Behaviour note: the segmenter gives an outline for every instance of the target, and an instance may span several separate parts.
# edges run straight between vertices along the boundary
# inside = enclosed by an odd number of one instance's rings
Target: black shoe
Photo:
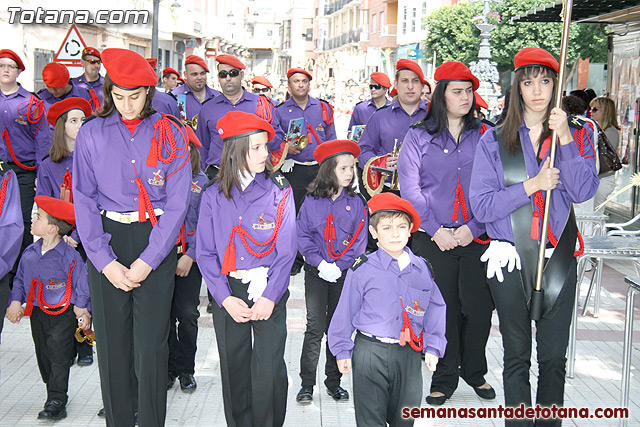
[[[290,276],[294,276],[301,272],[302,268],[302,265],[296,265],[294,264],[291,269],[290,274]]]
[[[79,357],[78,358],[77,362],[78,366],[90,366],[93,362],[93,355],[89,355],[85,356]]]
[[[445,401],[449,398],[445,395],[441,396],[427,396],[426,398],[426,402],[431,405],[434,406],[440,406],[445,403]]]
[[[179,379],[181,390],[185,392],[192,392],[196,390],[197,386],[197,384],[193,375],[193,374],[188,373],[184,373],[179,375]]]
[[[75,356],[71,358],[70,362],[70,366],[73,366],[74,365],[76,360]]]
[[[61,401],[57,400],[51,400],[46,403],[43,411],[39,412],[38,419],[51,420],[59,420],[67,417],[66,407]]]
[[[340,386],[333,386],[335,387],[326,388],[328,393],[334,400],[339,401],[344,401],[349,400],[349,394],[345,389]]]
[[[313,386],[302,386],[296,397],[296,401],[299,403],[311,403],[313,399]]]
[[[175,383],[177,376],[173,374],[170,373],[168,377],[167,390],[170,390],[173,386]]]
[[[495,399],[496,395],[495,391],[490,385],[489,388],[483,388],[473,387],[474,390],[476,394],[480,397],[484,399],[489,400]]]
[[[105,408],[103,407],[98,411],[97,416],[101,417],[105,417]]]
[[[209,302],[206,309],[207,313],[213,313],[212,304],[213,303]]]

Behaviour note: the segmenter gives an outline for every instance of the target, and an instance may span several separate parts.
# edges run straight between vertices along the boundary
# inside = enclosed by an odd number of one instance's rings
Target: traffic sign
[[[87,47],[77,27],[73,24],[70,28],[65,38],[53,59],[56,62],[67,64],[79,64],[82,58],[82,51]]]

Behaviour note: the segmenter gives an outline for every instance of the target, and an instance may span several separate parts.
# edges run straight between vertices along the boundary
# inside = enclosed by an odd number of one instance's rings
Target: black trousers
[[[307,187],[317,176],[319,169],[319,165],[305,165],[295,164],[292,171],[288,173],[284,173],[292,188],[295,202],[296,214],[297,215],[307,193]],[[298,270],[303,266],[304,262],[302,255],[298,252],[292,268]]]
[[[202,276],[196,262],[193,262],[191,269],[186,277],[175,276],[175,286],[171,310],[169,336],[169,360],[168,371],[175,376],[184,373],[195,374],[195,356],[197,347],[198,319],[200,314],[198,310],[200,290],[202,283]]]
[[[531,390],[529,378],[532,338],[531,322],[518,270],[509,273],[503,268],[504,282],[500,283],[494,278],[488,280],[496,306],[500,324],[500,330],[503,338],[504,356],[503,380],[505,395],[505,406],[515,407],[523,403],[526,407],[531,407]],[[536,322],[536,335],[538,366],[538,383],[536,403],[542,406],[548,407],[554,404],[559,407],[563,406],[566,368],[566,352],[576,287],[576,262],[574,258],[562,290],[556,302],[557,306],[550,315]],[[561,420],[546,420],[540,419],[535,422],[535,426],[561,426]],[[533,421],[505,421],[506,426],[534,425]]]
[[[55,315],[50,315],[44,312],[38,307],[34,306],[30,320],[31,330],[35,348],[36,358],[42,379],[47,387],[47,402],[54,399],[62,402],[66,405],[68,398],[67,394],[71,361],[74,351],[74,334],[76,329],[77,321],[71,306],[61,314]]]
[[[9,287],[12,277],[8,272],[5,276],[0,279],[0,343],[1,341],[1,335],[3,328],[4,319],[6,314],[6,309],[8,305],[8,301],[10,289]]]
[[[89,262],[89,281],[93,313],[93,321],[97,347],[102,394],[108,426],[134,427],[134,411],[138,409],[140,426],[163,426],[165,421],[168,373],[168,346],[169,320],[176,267],[176,256],[172,251],[154,271],[139,286],[128,293],[116,288]],[[134,262],[146,247],[152,227],[150,221],[142,223],[122,224],[102,217],[104,230],[112,236],[110,243],[120,263],[128,267]]]
[[[287,334],[286,321],[286,305],[289,295],[288,290],[275,306],[271,317],[264,321],[251,321],[244,323],[236,323],[224,308],[219,307],[217,303],[213,303],[213,319],[220,361],[225,416],[228,427],[276,427],[284,424],[288,386],[287,370],[284,358],[285,343]],[[248,299],[247,285],[229,276],[228,280],[233,295],[243,300],[251,307],[254,302]]]
[[[447,346],[444,357],[440,359],[433,375],[430,390],[434,392],[441,392],[450,397],[457,388],[460,375],[472,388],[484,385],[487,366],[485,350],[491,327],[491,317],[494,306],[490,291],[485,279],[485,269],[480,257],[488,246],[472,242],[465,247],[457,247],[449,251],[442,251],[426,232],[415,232],[412,237],[412,248],[415,253],[429,260],[433,269],[434,279],[443,296],[447,307],[446,322],[446,330]]]
[[[302,382],[302,386],[314,386],[316,382],[316,373],[323,337],[327,332],[341,294],[346,273],[346,271],[336,283],[327,282],[319,277],[317,268],[305,263],[305,293],[307,325],[305,333],[300,361],[300,375]],[[338,369],[335,356],[330,351],[326,344],[325,384],[328,388],[340,385],[342,375]]]
[[[23,237],[19,255],[12,271],[14,274],[23,251],[28,246],[33,242],[33,237],[30,232],[31,216],[35,194],[35,182],[37,175],[36,171],[28,171],[11,162],[6,164],[14,171],[18,182],[21,204],[24,226]],[[35,161],[25,162],[25,166],[35,166]]]
[[[391,426],[413,426],[414,419],[402,419],[402,408],[420,407],[422,396],[421,354],[407,345],[387,344],[357,333],[352,358],[353,380],[353,393],[356,423],[358,427]]]

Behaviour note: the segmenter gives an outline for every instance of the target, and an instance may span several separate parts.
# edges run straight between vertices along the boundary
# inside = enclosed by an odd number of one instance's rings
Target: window
[[[133,44],[129,44],[129,50],[131,50],[139,54],[144,57],[145,57],[145,47],[143,46]]]
[[[424,17],[427,13],[427,9],[426,2],[423,2],[422,5],[422,14]]]
[[[411,23],[411,32],[415,32],[416,30],[416,20],[412,20]]]
[[[407,19],[407,6],[404,6],[403,9],[403,18],[405,22]]]
[[[381,31],[386,24],[386,22],[384,20],[384,11],[383,11],[379,13],[380,21],[380,25]]]
[[[376,26],[377,20],[376,14],[373,14],[372,17],[372,24],[371,33],[374,34],[377,32]]]
[[[402,34],[406,34],[407,25],[405,20],[404,22],[403,20],[402,27]]]
[[[415,18],[416,18],[417,14],[417,8],[413,8],[413,13],[412,17]]]

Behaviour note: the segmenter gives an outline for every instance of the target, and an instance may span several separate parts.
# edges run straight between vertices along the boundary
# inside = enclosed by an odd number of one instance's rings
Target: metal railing
[[[338,48],[347,44],[358,43],[361,39],[366,40],[366,37],[362,38],[363,30],[362,28],[356,28],[337,36],[336,36],[330,38],[324,39],[322,44],[323,50],[330,50]]]

